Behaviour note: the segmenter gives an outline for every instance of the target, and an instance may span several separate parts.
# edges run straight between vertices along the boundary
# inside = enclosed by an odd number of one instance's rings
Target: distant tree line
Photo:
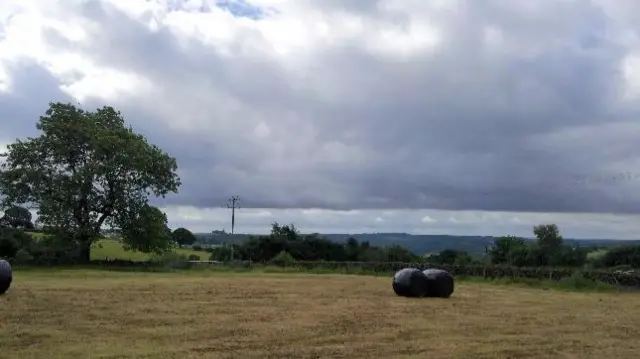
[[[597,257],[589,259],[588,254],[599,248],[565,244],[556,224],[544,224],[533,227],[535,241],[513,236],[496,237],[492,246],[487,249],[485,256],[471,255],[464,251],[447,249],[435,254],[420,256],[399,245],[381,246],[372,245],[367,241],[360,241],[350,237],[343,243],[332,241],[317,234],[301,234],[294,224],[284,225],[273,223],[270,235],[251,236],[243,243],[226,244],[208,249],[211,260],[222,261],[240,260],[264,263],[283,264],[294,261],[371,262],[383,263],[388,262],[424,262],[443,265],[476,265],[489,264],[515,267],[620,268],[640,268],[640,245],[632,245],[609,248]],[[0,220],[0,257],[12,259],[22,263],[47,264],[51,265],[80,263],[85,261],[68,232],[39,229],[33,222],[31,212],[24,207],[12,206],[6,210]],[[158,210],[150,212],[152,218],[139,219],[157,225],[141,224],[138,228],[142,232],[136,235],[143,238],[149,237],[149,233],[143,233],[151,228],[157,239],[148,239],[138,242],[137,247],[130,247],[124,242],[125,248],[150,252],[163,253],[181,246],[192,246],[196,249],[206,250],[198,246],[196,236],[186,228],[168,229],[165,215]],[[122,229],[102,230],[102,236],[121,238]],[[37,239],[32,233],[43,232]]]
[[[592,259],[588,258],[588,254],[599,248],[573,246],[565,244],[562,236],[557,225],[553,224],[542,224],[534,227],[533,232],[536,238],[534,242],[513,236],[505,236],[496,238],[494,244],[488,251],[488,256],[492,264],[506,265],[518,267],[582,267],[587,266],[595,268],[609,268],[613,267],[628,268],[640,268],[640,245],[634,245],[613,247],[606,250],[603,255]]]
[[[536,226],[532,229],[537,240],[532,241],[514,236],[505,236],[496,238],[493,245],[488,248],[485,256],[475,256],[463,251],[446,249],[436,254],[420,256],[399,245],[385,246],[374,246],[365,241],[359,242],[353,238],[348,238],[345,243],[333,242],[316,234],[302,235],[293,224],[285,225],[274,223],[270,234],[262,236],[249,236],[248,240],[240,244],[226,244],[209,250],[212,254],[210,259],[219,261],[240,260],[248,260],[256,262],[267,262],[288,260],[299,261],[392,262],[426,262],[445,265],[478,265],[487,264],[520,267],[568,267],[575,268],[589,266],[596,268],[621,267],[640,268],[640,246],[626,246],[610,248],[601,256],[592,260],[588,260],[588,255],[594,248],[565,244],[556,224],[544,224]]]
[[[535,267],[552,266],[579,267],[585,264],[587,260],[588,249],[577,246],[571,246],[563,244],[563,239],[556,224],[546,224],[533,227],[533,231],[537,240],[533,242],[514,236],[505,236],[497,238],[489,252],[490,259],[492,264],[504,264],[519,267]]]
[[[255,262],[269,262],[278,256],[295,260],[308,261],[340,261],[383,262],[413,262],[420,258],[404,247],[397,245],[385,247],[374,246],[365,241],[359,242],[351,237],[344,244],[332,241],[315,234],[302,235],[294,224],[281,225],[276,222],[272,224],[271,234],[262,236],[250,236],[248,240],[240,244],[227,244],[211,249],[211,259],[220,261],[237,260],[249,260]]]

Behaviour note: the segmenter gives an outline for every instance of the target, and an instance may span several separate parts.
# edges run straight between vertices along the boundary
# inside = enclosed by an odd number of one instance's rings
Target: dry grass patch
[[[637,358],[640,348],[640,296],[632,294],[572,293],[480,284],[461,284],[451,299],[408,299],[394,296],[389,278],[331,275],[187,273],[178,274],[123,273],[91,271],[54,271],[50,272],[17,272],[14,286],[0,301],[0,355],[3,359],[34,358],[60,359],[83,358],[153,358],[163,359],[216,358],[577,358]]]

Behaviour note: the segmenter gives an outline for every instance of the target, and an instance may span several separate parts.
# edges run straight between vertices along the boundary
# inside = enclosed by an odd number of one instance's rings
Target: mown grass
[[[458,285],[451,299],[410,299],[394,296],[389,277],[279,273],[192,271],[173,273],[135,273],[88,270],[18,271],[12,289],[0,299],[0,338],[2,359],[43,358],[59,359],[82,358],[425,358],[636,358],[640,348],[640,296],[627,293],[574,293],[465,282]]]

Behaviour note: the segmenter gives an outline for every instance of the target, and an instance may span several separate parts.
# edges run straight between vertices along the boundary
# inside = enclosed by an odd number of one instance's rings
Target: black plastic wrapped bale
[[[5,260],[0,259],[0,295],[4,294],[9,288],[12,282],[12,269],[10,264]]]
[[[428,283],[428,289],[426,297],[430,297],[449,298],[454,291],[454,279],[452,275],[446,271],[441,269],[427,269],[422,272],[426,276]]]
[[[400,296],[411,297],[424,297],[427,295],[428,287],[427,278],[421,270],[414,268],[405,268],[395,273],[392,284],[393,289],[396,294]]]

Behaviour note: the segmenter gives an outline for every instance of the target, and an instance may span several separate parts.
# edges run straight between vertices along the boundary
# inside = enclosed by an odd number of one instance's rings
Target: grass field
[[[154,255],[135,251],[127,251],[123,249],[122,244],[115,240],[103,239],[94,244],[91,251],[91,259],[94,260],[115,259],[137,261],[145,261],[153,259]],[[173,251],[179,255],[183,255],[187,257],[192,254],[199,256],[201,260],[209,260],[210,254],[204,251],[199,251],[183,248],[178,248]]]
[[[578,293],[465,283],[459,285],[451,299],[408,299],[395,296],[391,290],[390,278],[378,277],[334,275],[185,272],[181,273],[135,273],[82,270],[17,271],[13,288],[0,299],[0,338],[2,359],[35,358],[60,359],[83,358],[366,358],[617,358],[637,358],[640,348],[640,296],[628,293]]]
[[[93,244],[91,252],[91,259],[94,260],[116,259],[121,260],[142,261],[146,261],[153,259],[154,255],[135,251],[126,251],[118,241],[111,239],[102,239]],[[193,254],[199,256],[201,260],[208,260],[210,256],[208,252],[182,248],[178,248],[173,251],[179,255],[188,256]],[[35,238],[40,238],[44,235],[41,233],[28,233]]]
[[[601,249],[594,251],[587,254],[587,258],[591,260],[602,258],[608,251],[608,249]]]

